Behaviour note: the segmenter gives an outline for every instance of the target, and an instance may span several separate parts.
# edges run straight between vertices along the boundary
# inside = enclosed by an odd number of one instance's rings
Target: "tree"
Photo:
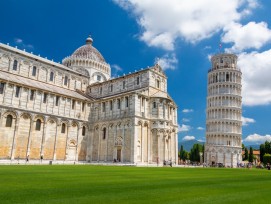
[[[265,152],[269,154],[271,154],[271,143],[267,141],[265,143]]]
[[[245,148],[245,152],[243,160],[244,161],[248,160],[248,150],[249,149]]]
[[[203,152],[203,146],[200,144],[194,144],[190,151],[190,160],[196,162],[200,162],[200,152],[204,153]]]
[[[184,150],[183,145],[181,145],[180,152],[180,159],[184,161],[188,159],[189,156],[187,151]]]
[[[265,144],[261,144],[260,147],[260,161],[263,162],[263,157],[266,152],[265,149]]]
[[[253,162],[253,149],[254,148],[250,147],[249,156],[248,160],[249,162]]]
[[[242,142],[242,150],[246,149],[245,148],[245,146]]]
[[[182,159],[183,155],[182,156],[183,152],[183,145],[181,145],[180,152],[179,151],[180,159]]]
[[[263,157],[263,163],[266,165],[268,162],[270,165],[271,161],[271,155],[266,153]]]
[[[202,157],[202,161],[205,161],[204,156],[205,148],[204,144],[202,148],[202,154],[203,152]]]

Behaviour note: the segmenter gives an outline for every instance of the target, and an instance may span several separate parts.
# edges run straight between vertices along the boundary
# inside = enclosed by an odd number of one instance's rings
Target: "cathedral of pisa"
[[[30,162],[47,161],[54,163],[110,163],[114,162],[138,165],[162,165],[164,161],[171,161],[174,165],[178,160],[177,142],[178,144],[177,106],[167,92],[167,77],[158,64],[117,78],[111,78],[111,70],[109,65],[98,50],[94,47],[92,38],[88,37],[85,44],[74,51],[72,55],[63,59],[61,64],[19,49],[0,43],[0,161],[12,162],[23,161],[27,158]]]

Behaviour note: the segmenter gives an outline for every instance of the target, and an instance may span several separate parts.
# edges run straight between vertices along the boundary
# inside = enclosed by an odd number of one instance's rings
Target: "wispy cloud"
[[[189,113],[195,111],[192,109],[183,109],[182,112],[185,113]]]
[[[155,63],[157,63],[161,66],[163,70],[169,69],[173,70],[176,69],[176,68],[178,64],[178,59],[176,57],[175,53],[170,53],[172,54],[166,54],[162,57],[161,58],[157,58],[155,59]]]
[[[15,43],[19,44],[24,42],[23,41],[23,40],[19,38],[15,38]]]
[[[115,78],[119,76],[123,71],[123,68],[117,64],[113,64],[112,66],[111,64],[111,77]]]
[[[22,48],[25,49],[32,49],[30,50],[34,49],[34,46],[30,44],[26,44],[23,39],[19,38],[15,38],[14,41],[17,46]]]
[[[204,128],[202,127],[197,127],[197,130],[204,130]]]
[[[183,117],[182,122],[190,122],[190,119],[186,118],[184,118]]]
[[[242,124],[243,126],[247,126],[251,123],[255,123],[256,121],[252,118],[247,118],[242,116]]]
[[[111,68],[112,68],[117,72],[119,72],[123,70],[119,65],[115,64],[113,64],[112,66],[111,64]]]

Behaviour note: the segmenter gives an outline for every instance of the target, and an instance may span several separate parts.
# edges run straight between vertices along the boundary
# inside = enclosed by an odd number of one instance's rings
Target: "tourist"
[[[267,163],[267,170],[270,170],[270,165],[271,164]]]

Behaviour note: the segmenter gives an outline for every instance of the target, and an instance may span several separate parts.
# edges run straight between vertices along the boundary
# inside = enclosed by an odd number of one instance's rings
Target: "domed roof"
[[[90,36],[86,39],[86,45],[84,45],[80,47],[70,56],[75,57],[86,59],[89,59],[103,63],[105,63],[105,61],[103,57],[99,51],[94,47],[92,46],[93,40]]]

